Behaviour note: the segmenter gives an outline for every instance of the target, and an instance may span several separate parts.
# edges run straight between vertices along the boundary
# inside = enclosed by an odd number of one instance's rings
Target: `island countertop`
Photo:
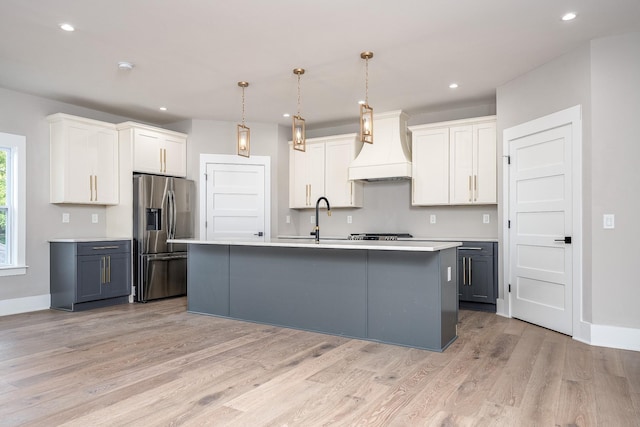
[[[337,240],[323,239],[318,243],[312,240],[306,239],[286,239],[278,238],[265,241],[236,241],[214,240],[215,241],[192,239],[169,239],[167,243],[177,243],[203,245],[246,246],[267,247],[278,247],[301,248],[358,250],[408,251],[413,252],[434,252],[457,247],[462,245],[462,242],[439,241],[383,241],[361,240]]]

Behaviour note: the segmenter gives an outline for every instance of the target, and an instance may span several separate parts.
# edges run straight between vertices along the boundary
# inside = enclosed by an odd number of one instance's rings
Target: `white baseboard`
[[[505,305],[505,300],[501,298],[497,298],[496,303],[496,314],[505,317],[510,317],[507,311],[507,307]]]
[[[51,298],[50,293],[42,295],[27,297],[4,300],[0,300],[0,316],[4,316],[9,315],[49,309],[50,308]]]
[[[640,351],[640,329],[605,325],[591,324],[590,327],[590,345],[614,348],[627,350]]]

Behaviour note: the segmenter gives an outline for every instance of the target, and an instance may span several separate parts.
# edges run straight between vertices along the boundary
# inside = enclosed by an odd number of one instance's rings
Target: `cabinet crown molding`
[[[150,131],[161,132],[167,135],[174,135],[172,136],[187,138],[188,136],[187,134],[158,127],[139,123],[130,121],[120,123],[115,125],[117,130],[140,129],[148,130]]]

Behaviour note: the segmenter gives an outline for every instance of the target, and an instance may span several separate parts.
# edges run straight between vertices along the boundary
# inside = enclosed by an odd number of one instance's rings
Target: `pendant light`
[[[294,68],[293,73],[297,75],[297,115],[294,115],[292,119],[292,141],[293,149],[304,152],[306,149],[305,120],[300,113],[301,96],[300,95],[300,81],[301,75],[305,73],[305,70],[301,68]]]
[[[360,54],[360,58],[365,59],[365,102],[360,104],[360,141],[373,144],[373,110],[368,103],[368,60],[373,57],[373,52],[365,51]]]
[[[237,125],[237,153],[239,156],[250,157],[250,130],[245,124],[245,88],[249,86],[249,83],[245,81],[238,82],[238,86],[242,88],[242,123]]]

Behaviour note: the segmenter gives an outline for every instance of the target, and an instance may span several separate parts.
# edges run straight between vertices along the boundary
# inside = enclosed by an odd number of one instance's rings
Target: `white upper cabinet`
[[[363,207],[363,183],[359,181],[353,181],[348,179],[348,169],[350,164],[356,156],[358,147],[356,135],[350,134],[325,139],[325,194],[329,201],[332,207]]]
[[[354,134],[307,139],[305,152],[293,150],[290,142],[289,171],[290,185],[289,208],[313,208],[318,198],[324,195],[328,199],[332,208],[345,207],[361,207],[363,198],[362,183],[348,180],[348,166],[355,157],[358,145]]]
[[[450,131],[450,204],[497,204],[496,159],[496,125],[494,120],[493,122],[452,127]]]
[[[61,203],[111,205],[119,204],[118,184],[118,133],[114,124],[58,113],[47,117],[50,124],[50,203]]]
[[[497,203],[496,160],[496,128],[495,115],[476,118],[409,127],[412,133],[412,205],[440,205],[493,204]]]
[[[325,148],[324,144],[309,144],[308,139],[305,153],[292,149],[290,143],[290,187],[289,208],[303,208],[314,207],[318,197],[324,196],[325,192],[324,182],[325,156]]]
[[[118,125],[121,140],[129,142],[132,148],[132,163],[134,172],[148,173],[181,177],[186,177],[186,147],[187,135],[180,133],[131,122],[127,122]]]
[[[449,204],[449,127],[420,129],[416,128],[412,132],[412,205],[444,205]]]

